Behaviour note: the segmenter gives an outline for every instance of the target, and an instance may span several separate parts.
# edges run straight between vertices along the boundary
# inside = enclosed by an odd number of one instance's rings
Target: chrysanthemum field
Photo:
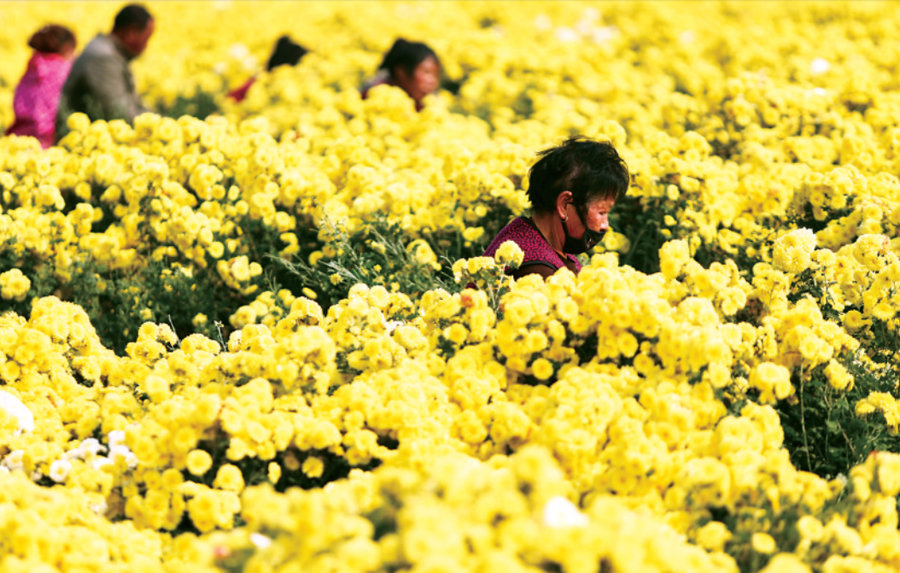
[[[4,572],[101,571],[568,572],[872,572],[900,570],[900,413],[897,364],[900,347],[900,5],[892,2],[207,2],[148,2],[158,31],[133,68],[144,101],[157,111],[127,123],[71,116],[59,145],[44,150],[31,138],[0,137],[0,567]],[[496,231],[527,208],[527,172],[538,152],[574,134],[613,141],[630,166],[634,183],[610,215],[613,228],[579,273],[511,280],[501,271],[522,253],[504,247],[497,261],[479,256]],[[27,37],[43,23],[61,22],[77,32],[80,47],[112,24],[115,2],[4,2],[0,8],[0,129],[12,123],[12,93],[29,57]],[[446,85],[420,112],[399,88],[380,87],[364,102],[357,91],[396,36],[428,42],[442,58]],[[311,50],[300,64],[261,75],[241,104],[224,95],[262,67],[275,39],[285,32]]]

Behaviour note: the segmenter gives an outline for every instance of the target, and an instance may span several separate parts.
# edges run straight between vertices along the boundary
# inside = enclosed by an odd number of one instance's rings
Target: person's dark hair
[[[277,41],[266,66],[267,71],[270,71],[276,67],[282,65],[296,65],[304,55],[308,53],[307,49],[291,40],[287,35],[283,35]]]
[[[567,190],[573,194],[573,201],[576,206],[583,206],[590,200],[597,198],[612,198],[617,199],[627,191],[630,181],[630,174],[626,164],[611,143],[576,136],[565,140],[561,145],[543,150],[538,154],[540,158],[529,170],[529,183],[528,194],[533,210],[540,212],[553,211],[558,195]]]
[[[76,38],[73,32],[67,27],[55,24],[50,24],[41,28],[31,36],[28,42],[29,47],[39,52],[51,54],[59,54],[63,52],[67,46],[75,46],[76,42]]]
[[[128,4],[121,9],[114,18],[113,30],[123,30],[129,28],[140,30],[145,30],[148,24],[153,18],[149,11],[141,4]]]
[[[432,49],[424,43],[418,42],[411,42],[399,37],[394,43],[385,55],[383,60],[378,69],[386,71],[393,75],[394,70],[399,66],[408,74],[412,74],[418,65],[430,57],[434,59],[440,66],[440,60]]]

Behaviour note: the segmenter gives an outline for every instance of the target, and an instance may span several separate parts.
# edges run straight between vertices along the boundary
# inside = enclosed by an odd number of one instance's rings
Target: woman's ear
[[[565,190],[558,195],[556,199],[556,207],[559,217],[566,221],[568,216],[567,211],[567,207],[572,201],[573,193],[572,195],[571,191]]]

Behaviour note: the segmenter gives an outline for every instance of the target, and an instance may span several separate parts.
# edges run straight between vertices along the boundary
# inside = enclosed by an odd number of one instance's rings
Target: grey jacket
[[[62,91],[59,108],[59,123],[65,123],[65,118],[72,112],[83,112],[93,120],[102,119],[124,119],[130,123],[136,115],[147,111],[136,91],[133,76],[129,67],[130,56],[110,35],[100,34],[90,41],[74,62]]]

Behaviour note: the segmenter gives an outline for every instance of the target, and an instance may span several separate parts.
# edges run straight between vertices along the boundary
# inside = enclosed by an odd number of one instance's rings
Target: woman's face
[[[584,226],[596,232],[605,233],[609,228],[609,214],[615,203],[615,197],[608,198],[597,198],[588,201],[585,207],[583,225],[581,214],[577,212],[577,209],[574,203],[570,203],[567,209],[571,210],[571,216],[568,217],[570,225],[569,228],[570,234],[574,237],[582,237],[584,230]]]
[[[578,254],[588,252],[601,241],[609,227],[608,215],[615,202],[615,198],[598,198],[589,200],[582,208],[577,207],[571,200],[571,192],[565,191],[569,199],[564,199],[564,204],[559,206],[564,210],[561,218],[565,240],[562,246],[563,251],[570,254]]]
[[[403,89],[414,100],[419,101],[427,95],[437,91],[439,84],[441,71],[440,66],[434,57],[429,57],[424,60],[413,70],[412,74],[407,73],[402,67],[398,67],[396,71],[397,85]]]

